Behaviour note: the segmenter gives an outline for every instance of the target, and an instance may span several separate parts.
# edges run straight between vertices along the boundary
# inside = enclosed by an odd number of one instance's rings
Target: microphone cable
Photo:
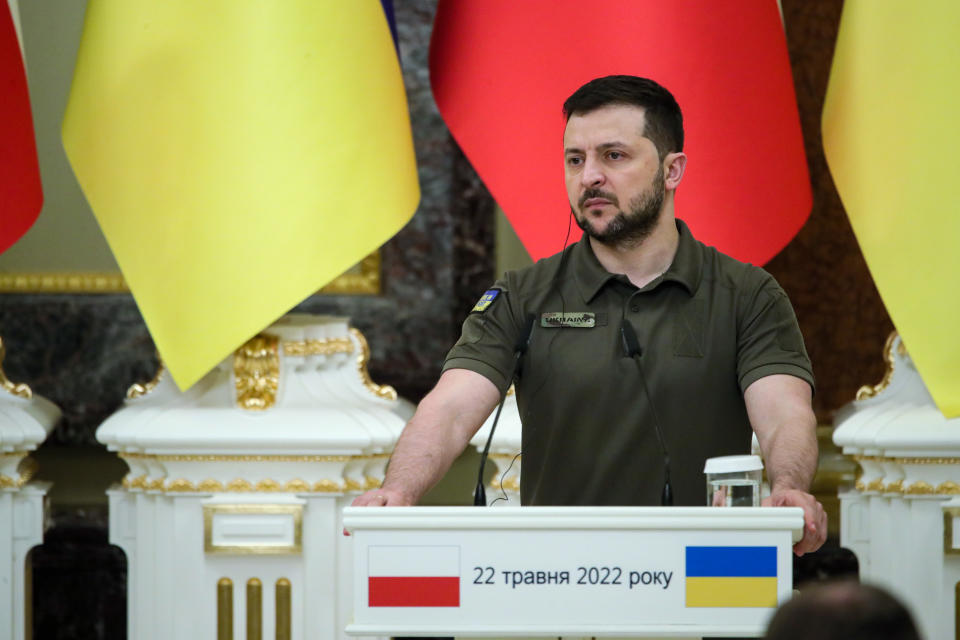
[[[498,408],[482,453],[474,495],[474,506],[487,506],[483,478],[485,466],[494,433],[507,397],[506,389],[502,394]],[[515,355],[513,369],[508,383],[507,390],[517,375],[522,357],[528,349],[532,335],[533,326],[535,321],[535,316],[529,315],[523,330],[519,337],[514,349]]]
[[[664,483],[661,496],[661,506],[673,506],[672,486],[670,480],[670,457],[660,423],[657,411],[648,387],[642,361],[642,352],[636,332],[626,317],[624,317],[621,326],[621,335],[625,356],[631,358],[636,362],[644,391],[651,409],[656,435],[661,448],[664,462]]]

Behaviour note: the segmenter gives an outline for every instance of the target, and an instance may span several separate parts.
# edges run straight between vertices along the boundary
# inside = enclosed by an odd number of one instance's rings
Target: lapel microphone
[[[628,320],[624,317],[621,327],[621,337],[625,357],[632,358],[637,364],[645,394],[651,409],[655,430],[662,452],[664,463],[664,484],[661,497],[661,506],[673,506],[673,500],[672,489],[670,481],[670,458],[666,444],[660,425],[655,405],[647,384],[642,362],[642,350],[635,330]]]
[[[487,459],[493,436],[506,400],[507,394],[506,389],[502,395],[497,411],[482,453],[478,471],[478,476],[474,496],[474,506],[486,506],[487,504],[483,479],[485,464]],[[535,321],[535,315],[529,315],[523,329],[519,335],[514,347],[514,361],[512,373],[508,382],[507,390],[517,376],[521,359],[528,349],[532,336],[532,332]]]

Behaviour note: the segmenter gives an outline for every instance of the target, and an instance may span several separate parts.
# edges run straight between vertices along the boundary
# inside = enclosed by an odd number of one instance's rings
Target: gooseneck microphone
[[[633,327],[625,317],[621,326],[621,335],[625,356],[634,359],[637,364],[645,394],[651,409],[656,434],[661,448],[664,461],[664,472],[665,478],[661,498],[661,506],[673,506],[673,500],[672,489],[670,481],[670,458],[653,399],[647,384],[642,362],[642,352],[637,335]]]
[[[474,506],[487,506],[486,497],[483,479],[485,466],[494,433],[507,397],[507,391],[504,390],[498,408],[482,453],[478,471],[478,477],[474,495]],[[525,325],[518,338],[514,348],[514,362],[512,371],[507,386],[507,390],[513,382],[519,369],[520,361],[529,346],[535,319],[535,315],[529,315],[527,319]]]

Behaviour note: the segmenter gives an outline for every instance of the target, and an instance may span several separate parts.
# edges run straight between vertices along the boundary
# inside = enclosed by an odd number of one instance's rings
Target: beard
[[[607,246],[637,246],[654,231],[660,218],[665,192],[664,174],[661,166],[648,189],[636,196],[628,202],[627,211],[620,209],[602,231],[597,229],[583,211],[583,203],[592,198],[605,198],[616,206],[620,204],[615,195],[596,189],[587,189],[579,201],[580,215],[571,207],[575,219],[579,227],[590,237]]]

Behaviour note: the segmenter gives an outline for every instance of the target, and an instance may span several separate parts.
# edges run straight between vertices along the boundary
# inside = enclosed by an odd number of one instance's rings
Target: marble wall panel
[[[821,423],[830,423],[832,411],[852,400],[861,385],[878,383],[886,370],[881,353],[886,338],[893,326],[870,275],[829,173],[822,147],[820,121],[843,0],[782,0],[782,8],[814,198],[810,219],[794,240],[766,266],[784,287],[793,302],[817,378],[817,392],[813,401]]]

